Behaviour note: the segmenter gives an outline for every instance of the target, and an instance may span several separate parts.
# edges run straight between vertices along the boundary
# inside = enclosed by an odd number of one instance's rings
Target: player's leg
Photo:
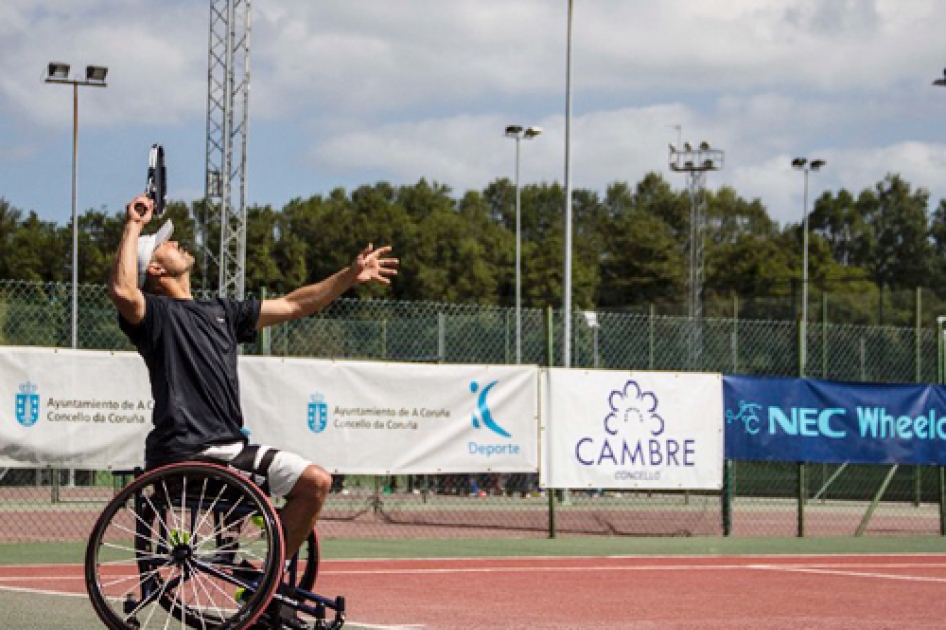
[[[264,489],[274,496],[285,497],[286,503],[280,511],[285,533],[285,550],[287,559],[292,557],[299,549],[312,530],[331,488],[332,476],[327,471],[296,454],[263,445],[244,445],[238,443],[211,447],[202,452],[201,456],[225,462],[236,468],[250,473],[258,483],[265,482]]]
[[[286,496],[286,503],[280,511],[285,533],[286,554],[289,558],[300,548],[313,529],[332,486],[332,476],[325,469],[310,463],[298,477]]]

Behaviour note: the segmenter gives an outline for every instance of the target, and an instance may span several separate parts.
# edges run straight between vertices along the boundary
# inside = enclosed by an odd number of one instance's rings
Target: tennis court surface
[[[933,629],[943,627],[946,611],[946,554],[933,553],[833,554],[790,553],[786,554],[472,557],[468,558],[325,559],[316,590],[346,595],[349,603],[348,629],[421,628],[452,630],[475,628],[706,628],[710,629],[781,628]],[[4,627],[28,630],[100,628],[86,597],[80,564],[17,564],[0,566],[0,606]]]

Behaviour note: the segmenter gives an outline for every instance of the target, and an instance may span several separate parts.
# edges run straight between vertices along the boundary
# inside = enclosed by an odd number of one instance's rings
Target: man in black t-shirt
[[[375,281],[388,284],[397,271],[398,259],[385,257],[392,248],[367,246],[350,266],[317,283],[296,290],[281,298],[263,301],[226,299],[196,300],[191,296],[190,277],[195,258],[171,238],[174,227],[169,219],[154,235],[140,235],[152,217],[153,204],[145,195],[128,203],[124,230],[109,282],[110,296],[118,310],[120,327],[139,351],[147,366],[154,400],[153,429],[147,437],[145,450],[146,464],[149,468],[198,456],[222,461],[252,473],[275,495],[287,497],[281,514],[286,534],[286,557],[295,554],[311,531],[332,485],[331,475],[322,468],[293,453],[264,446],[247,445],[240,402],[237,362],[239,344],[255,341],[258,329],[315,313],[354,285]]]

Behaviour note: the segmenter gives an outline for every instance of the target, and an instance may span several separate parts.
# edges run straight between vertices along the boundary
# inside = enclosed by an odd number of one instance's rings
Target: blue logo
[[[758,415],[758,411],[761,409],[762,405],[755,403],[749,403],[740,399],[738,412],[734,413],[731,409],[726,409],[726,423],[731,424],[735,422],[740,422],[744,425],[744,429],[746,433],[754,435],[760,432],[761,426],[761,420]]]
[[[695,465],[696,443],[691,439],[678,439],[664,435],[667,423],[658,411],[659,400],[653,392],[643,390],[635,380],[629,378],[621,389],[612,390],[607,399],[608,412],[603,419],[603,433],[582,437],[575,444],[575,458],[581,465],[614,469],[614,479],[620,481],[635,481],[656,480],[660,478],[660,471],[655,469],[663,467],[691,467]]]
[[[328,422],[328,406],[323,395],[317,392],[310,395],[310,401],[308,405],[308,425],[311,431],[315,433],[319,433],[325,430]]]
[[[664,419],[656,412],[659,402],[656,396],[651,392],[643,392],[636,381],[628,380],[622,390],[613,390],[609,396],[608,401],[610,412],[604,419],[604,429],[611,435],[617,435],[621,427],[633,432],[641,425],[655,437],[661,435],[665,429]]]
[[[479,384],[473,380],[470,385],[471,392],[475,394],[479,392],[477,399],[477,411],[472,414],[472,423],[474,428],[479,429],[481,423],[486,428],[506,438],[511,438],[510,434],[496,422],[488,405],[486,400],[489,393],[499,381],[493,381],[480,391]]]
[[[39,408],[40,405],[37,385],[30,382],[24,382],[19,387],[20,393],[16,395],[16,417],[18,422],[25,427],[31,427],[38,421],[40,413]]]

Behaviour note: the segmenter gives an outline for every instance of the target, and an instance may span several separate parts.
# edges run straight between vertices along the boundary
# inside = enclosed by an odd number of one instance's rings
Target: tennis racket
[[[144,193],[153,203],[153,213],[156,218],[164,212],[166,203],[166,172],[164,148],[159,144],[154,144],[150,150],[146,184]],[[145,210],[144,205],[138,204],[136,210],[143,214]]]

